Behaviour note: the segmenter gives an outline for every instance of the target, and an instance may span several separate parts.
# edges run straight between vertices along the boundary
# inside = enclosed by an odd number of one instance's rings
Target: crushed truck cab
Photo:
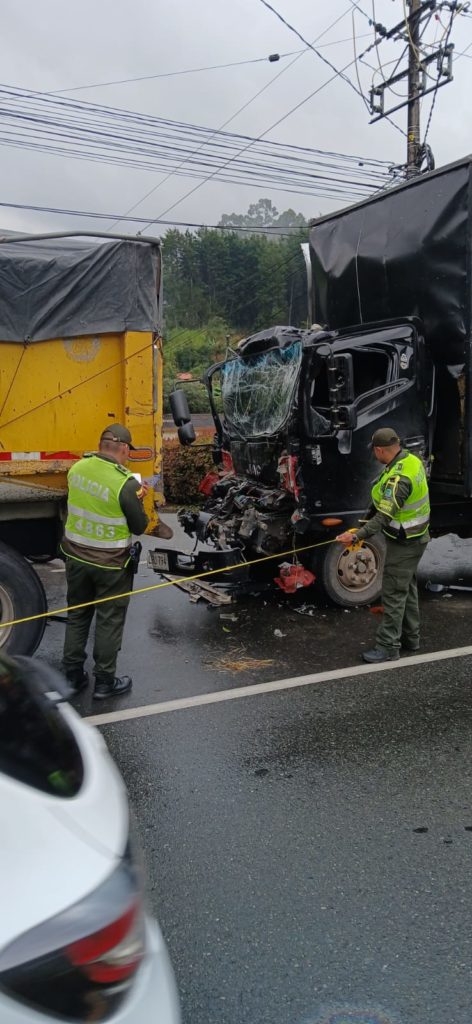
[[[369,497],[374,462],[368,446],[374,429],[400,407],[409,423],[408,445],[424,455],[425,419],[418,393],[417,365],[424,360],[424,341],[413,319],[400,324],[368,326],[355,334],[277,327],[256,334],[242,341],[234,358],[212,367],[205,376],[214,408],[217,441],[214,454],[219,471],[201,512],[181,512],[180,520],[187,533],[212,548],[215,560],[224,553],[240,563],[246,560],[254,563],[244,577],[219,573],[217,582],[238,589],[251,589],[275,580],[287,593],[312,583],[328,550],[335,563],[332,586],[324,584],[329,596],[341,603],[370,601],[377,597],[383,553],[382,539],[374,538],[355,551],[323,544],[363,516]],[[279,573],[280,565],[294,549],[299,549],[300,573]],[[179,574],[179,558],[160,548],[161,571],[167,554],[167,571]],[[222,395],[223,416],[216,411],[215,387]],[[207,566],[213,565],[211,549],[205,553]],[[158,568],[157,551],[151,561]],[[355,464],[356,475],[348,468]]]
[[[369,509],[372,484],[379,470],[369,444],[376,428],[387,425],[396,429],[405,447],[424,460],[430,480],[433,534],[453,532],[465,537],[472,535],[471,311],[472,307],[472,157],[447,167],[421,175],[355,206],[311,222],[308,250],[310,323],[317,322],[310,330],[286,326],[270,327],[241,341],[231,358],[210,368],[205,376],[216,429],[214,455],[217,474],[201,486],[207,497],[201,513],[182,514],[182,523],[189,534],[215,551],[239,552],[239,561],[266,560],[251,566],[249,584],[277,577],[287,550],[297,548],[299,565],[316,575],[318,588],[335,603],[347,606],[374,602],[380,594],[384,553],[383,537],[377,534],[355,549],[324,543],[359,523]]]

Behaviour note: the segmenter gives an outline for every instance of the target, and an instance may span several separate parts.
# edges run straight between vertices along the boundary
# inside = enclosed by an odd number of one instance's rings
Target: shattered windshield
[[[301,342],[297,341],[282,350],[276,349],[242,359],[230,360],[223,365],[221,378],[223,409],[226,420],[245,436],[268,435],[276,433],[283,425],[288,415],[297,383],[299,374],[302,352]]]

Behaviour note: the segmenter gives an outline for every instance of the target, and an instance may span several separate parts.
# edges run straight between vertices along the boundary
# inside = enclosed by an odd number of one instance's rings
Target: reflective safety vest
[[[131,534],[119,501],[119,495],[125,483],[133,474],[117,463],[92,455],[79,460],[68,472],[68,514],[65,529],[65,537],[71,542],[91,548],[98,548],[109,551],[128,548],[131,543]]]
[[[421,460],[413,454],[405,452],[392,465],[387,467],[372,488],[372,502],[377,510],[391,516],[390,522],[383,528],[383,532],[390,537],[398,539],[402,528],[407,538],[421,537],[428,530],[430,515],[430,507],[428,485],[424,466]],[[396,502],[396,490],[401,477],[408,478],[411,483],[411,491],[405,503],[400,508]]]

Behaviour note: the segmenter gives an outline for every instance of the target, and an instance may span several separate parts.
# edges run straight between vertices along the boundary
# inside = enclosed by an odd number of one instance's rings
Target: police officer
[[[72,467],[68,475],[68,512],[62,548],[66,563],[67,603],[71,606],[101,598],[124,594],[132,589],[133,571],[130,556],[133,535],[141,535],[149,524],[142,502],[148,489],[146,484],[140,484],[125,465],[133,448],[131,434],[125,426],[115,423],[103,430],[97,453],[85,456]],[[93,652],[95,681],[94,698],[99,699],[122,694],[131,688],[132,680],[127,676],[120,678],[115,675],[117,657],[121,644],[129,597],[118,597],[114,600],[69,612],[67,621],[62,668],[76,693],[89,683],[84,668],[87,640],[94,613],[96,617],[95,640]]]
[[[375,647],[362,655],[365,662],[374,663],[398,659],[401,647],[412,652],[419,648],[419,615],[416,571],[429,539],[429,523],[430,511],[428,487],[424,466],[420,459],[401,447],[396,430],[386,427],[377,430],[372,437],[372,446],[375,457],[385,467],[380,477],[373,485],[371,514],[366,523],[353,533],[348,531],[339,535],[336,539],[347,546],[367,538],[382,530],[386,539],[386,556],[383,574],[382,595],[384,610],[382,621],[377,632]]]

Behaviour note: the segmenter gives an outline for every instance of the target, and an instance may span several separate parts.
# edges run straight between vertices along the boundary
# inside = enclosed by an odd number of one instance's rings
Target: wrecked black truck
[[[191,556],[162,547],[151,553],[151,564],[157,570],[181,577],[222,568],[223,573],[207,580],[213,586],[231,588],[252,587],[274,578],[289,593],[316,577],[316,586],[335,603],[346,607],[374,602],[380,593],[383,559],[383,537],[377,536],[350,550],[335,543],[311,548],[356,524],[370,504],[370,488],[379,468],[370,450],[371,434],[382,424],[396,428],[405,446],[424,460],[429,472],[432,503],[432,535],[453,532],[464,538],[472,535],[471,313],[472,303],[472,156],[441,169],[420,176],[360,204],[311,222],[308,254],[310,323],[318,322],[307,330],[284,325],[269,328],[242,340],[228,359],[211,367],[205,375],[216,430],[214,448],[215,472],[201,484],[207,499],[201,512],[182,511],[178,518],[197,546]],[[195,438],[184,393],[176,391],[172,397],[173,413],[184,445]],[[231,571],[231,566],[278,554],[282,556]],[[301,549],[295,562],[282,554],[293,548]]]

